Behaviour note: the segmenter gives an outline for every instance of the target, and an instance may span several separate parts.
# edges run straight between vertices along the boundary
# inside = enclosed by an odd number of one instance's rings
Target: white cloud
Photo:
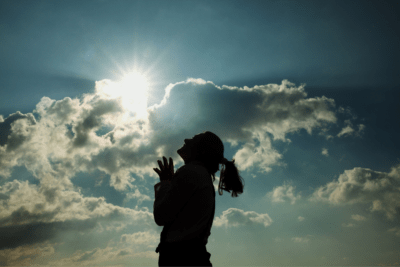
[[[285,79],[281,85],[273,84],[255,86],[251,88],[247,87],[218,86],[213,83],[202,80],[188,79],[188,81],[169,85],[166,89],[166,94],[161,104],[149,108],[151,128],[157,133],[164,133],[156,136],[156,140],[164,139],[163,143],[180,144],[189,132],[193,134],[211,129],[224,140],[228,140],[232,144],[244,143],[234,156],[240,170],[245,170],[255,165],[262,172],[269,172],[270,166],[278,164],[282,156],[272,148],[269,133],[276,140],[291,141],[284,136],[289,133],[305,129],[311,134],[312,129],[336,122],[335,114],[329,109],[334,106],[334,101],[325,97],[307,99],[304,90],[304,85],[297,87]],[[165,135],[165,130],[174,129],[173,139]]]
[[[360,221],[364,221],[367,219],[365,217],[361,215],[355,214],[356,215],[351,215],[351,217],[353,220]]]
[[[330,110],[334,105],[334,100],[324,97],[306,98],[304,85],[298,86],[284,79],[281,84],[271,84],[248,87],[219,86],[201,79],[188,79],[187,81],[169,85],[165,90],[165,95],[161,103],[148,108],[148,118],[129,117],[121,98],[110,99],[99,90],[108,84],[105,80],[97,82],[95,93],[83,95],[81,99],[66,98],[56,101],[44,96],[33,111],[38,115],[37,121],[31,113],[26,114],[16,113],[9,116],[0,126],[6,129],[8,138],[0,141],[1,176],[9,177],[14,166],[23,165],[39,179],[50,174],[68,180],[78,172],[100,170],[111,176],[110,184],[118,190],[133,189],[132,173],[143,179],[145,174],[158,179],[153,170],[156,160],[165,155],[172,156],[176,164],[183,163],[175,151],[181,146],[184,139],[206,130],[214,131],[221,139],[239,147],[234,155],[239,171],[255,167],[261,172],[269,172],[272,165],[284,165],[281,154],[272,147],[270,135],[276,140],[291,141],[285,135],[305,128],[310,135],[313,129],[325,126],[336,122],[335,112]]]
[[[329,156],[328,149],[326,148],[322,148],[322,153],[321,154],[325,156]]]
[[[120,242],[123,243],[139,245],[146,245],[150,244],[154,245],[159,243],[160,239],[160,236],[154,234],[147,231],[141,231],[143,232],[138,232],[131,234],[123,234],[120,239]]]
[[[140,193],[139,189],[137,188],[136,188],[134,193],[130,192],[126,194],[126,200],[124,201],[127,201],[131,199],[136,199],[138,200],[137,204],[137,208],[143,201],[151,201],[152,199],[147,195]]]
[[[272,220],[267,213],[261,214],[257,213],[253,211],[248,211],[246,212],[242,210],[235,208],[229,208],[228,210],[224,211],[220,217],[214,217],[213,227],[235,227],[242,226],[257,225],[261,225],[267,227],[271,225],[273,221]]]
[[[301,216],[299,216],[298,219],[300,222],[304,220],[305,218]]]
[[[356,135],[357,137],[361,137],[365,129],[365,125],[363,124],[359,124],[358,127],[358,131],[355,130],[351,120],[346,120],[344,121],[347,126],[343,128],[342,129],[337,136],[337,137],[346,136]]]
[[[354,129],[349,125],[345,127],[344,127],[337,136],[338,137],[340,137],[344,135],[350,135],[354,133]]]
[[[285,182],[284,185],[280,186],[274,187],[272,191],[267,193],[266,196],[270,198],[273,202],[285,202],[286,200],[290,200],[291,204],[295,204],[297,200],[301,199],[301,195],[299,192],[296,196],[295,192],[296,187],[291,185],[290,184]]]
[[[304,237],[293,237],[292,240],[293,242],[298,243],[308,243],[309,241],[309,239]]]
[[[164,155],[173,157],[175,165],[183,163],[176,151],[182,144],[184,139],[207,130],[214,132],[223,140],[236,148],[235,162],[241,171],[256,167],[261,172],[269,172],[274,165],[284,165],[281,154],[272,147],[271,139],[291,142],[285,135],[306,129],[309,134],[314,130],[335,123],[334,100],[323,97],[307,98],[303,85],[298,86],[285,80],[280,84],[271,84],[248,87],[219,86],[201,79],[188,79],[187,81],[171,84],[165,90],[165,96],[161,103],[148,108],[148,118],[131,117],[121,98],[110,98],[101,93],[100,87],[108,86],[105,80],[97,82],[94,93],[84,95],[80,98],[56,100],[44,96],[32,113],[22,114],[20,111],[0,119],[0,168],[0,176],[10,177],[15,166],[23,166],[39,181],[39,185],[13,180],[0,187],[0,227],[24,227],[28,225],[47,225],[54,230],[42,231],[43,235],[31,237],[32,240],[51,240],[57,232],[78,229],[85,231],[119,231],[129,224],[146,224],[156,228],[152,213],[117,206],[107,203],[103,197],[84,197],[70,180],[77,174],[99,170],[110,176],[110,185],[119,191],[128,190],[126,199],[136,198],[140,203],[151,198],[140,192],[135,184],[135,178],[144,179],[144,174],[158,180],[158,176],[153,170],[157,160]],[[241,224],[258,224],[268,227],[273,221],[267,214],[259,214],[252,211],[246,212],[236,209],[229,209],[213,222],[215,226],[237,226]],[[301,196],[294,196],[293,187],[278,189],[274,199],[289,198],[293,203]],[[93,256],[102,251],[108,255],[116,255],[122,251],[95,250]],[[28,236],[15,243],[15,247],[27,245]],[[76,259],[83,257],[90,258],[88,254],[77,252]]]
[[[342,223],[342,226],[345,227],[355,227],[355,224],[350,223],[346,224],[347,223]]]
[[[337,181],[333,181],[315,190],[309,201],[324,201],[333,204],[345,204],[368,203],[372,203],[370,210],[383,212],[389,220],[393,220],[400,206],[400,165],[392,168],[390,173],[374,171],[370,169],[357,167],[351,170],[345,170],[339,177]]]

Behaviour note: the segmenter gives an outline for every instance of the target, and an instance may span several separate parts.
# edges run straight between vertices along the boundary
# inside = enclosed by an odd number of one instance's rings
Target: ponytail
[[[234,163],[235,159],[231,160],[233,161],[226,161],[223,164],[225,167],[222,168],[220,174],[220,179],[219,183],[218,190],[219,195],[222,195],[224,190],[230,193],[231,189],[232,191],[231,196],[233,197],[237,197],[238,195],[243,193],[244,184],[243,183],[243,179],[239,174],[239,172],[237,168]]]

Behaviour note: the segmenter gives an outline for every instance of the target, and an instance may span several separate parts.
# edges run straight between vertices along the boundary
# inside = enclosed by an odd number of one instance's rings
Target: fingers
[[[164,165],[168,170],[168,162],[166,158],[166,157],[163,156]]]
[[[158,161],[157,161],[161,171],[162,169],[163,171],[164,167],[159,159]]]
[[[155,171],[159,176],[161,172],[159,172],[161,171],[156,168],[153,168],[154,172]]]
[[[169,166],[172,172],[174,171],[174,167],[172,158],[170,156],[169,160],[170,158],[169,162]]]
[[[160,168],[160,170],[156,169],[153,169],[158,173],[156,170],[161,171],[159,170],[164,171],[165,169],[170,170],[173,172],[173,161],[171,157],[169,159],[169,163],[168,165],[168,161],[166,157],[164,155],[163,157],[163,162],[160,160],[157,161]]]

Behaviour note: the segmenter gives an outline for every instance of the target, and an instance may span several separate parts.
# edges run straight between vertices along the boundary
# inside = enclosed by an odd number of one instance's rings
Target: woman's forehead
[[[201,132],[200,134],[198,134],[194,136],[193,135],[193,139],[198,138],[200,138],[202,134]]]

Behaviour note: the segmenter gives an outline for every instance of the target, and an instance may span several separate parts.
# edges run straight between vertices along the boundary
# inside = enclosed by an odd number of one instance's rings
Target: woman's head
[[[186,164],[194,160],[198,160],[203,163],[208,171],[212,176],[215,181],[215,173],[219,170],[219,166],[222,162],[224,157],[224,147],[222,142],[218,136],[211,132],[207,131],[196,135],[190,139],[185,139],[184,144],[177,152],[182,158]],[[219,186],[219,194],[222,195],[222,190],[229,192],[232,190],[232,197],[236,197],[238,193],[243,193],[243,182],[233,161],[228,161],[225,166],[221,171]]]

